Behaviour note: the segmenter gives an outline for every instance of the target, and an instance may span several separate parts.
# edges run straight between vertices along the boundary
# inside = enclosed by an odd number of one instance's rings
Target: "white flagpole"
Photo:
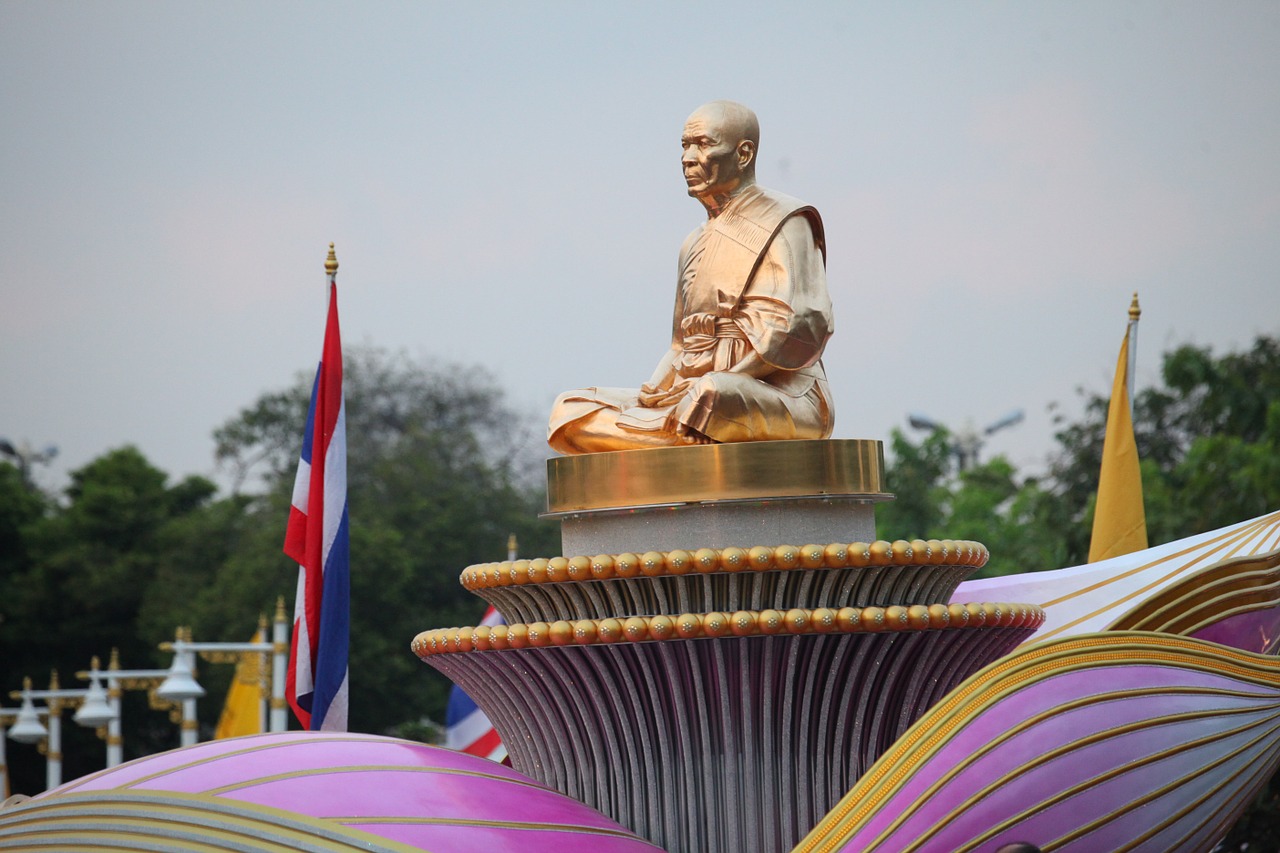
[[[1127,333],[1128,341],[1128,362],[1126,367],[1127,391],[1130,410],[1130,418],[1133,419],[1135,397],[1134,396],[1135,385],[1138,325],[1141,312],[1137,293],[1135,290],[1129,309],[1129,321]]]

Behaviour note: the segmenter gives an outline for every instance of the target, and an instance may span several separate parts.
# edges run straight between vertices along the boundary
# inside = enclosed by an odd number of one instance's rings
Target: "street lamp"
[[[75,723],[83,726],[96,729],[107,724],[118,716],[108,702],[108,697],[99,677],[92,678],[84,700],[74,716]],[[99,664],[98,657],[93,657],[91,666],[94,671],[98,670]]]
[[[942,431],[950,432],[952,438],[949,449],[956,456],[958,469],[961,473],[977,463],[978,453],[984,443],[986,438],[998,431],[1016,425],[1024,419],[1024,410],[1018,409],[1010,412],[987,426],[979,433],[970,423],[960,430],[953,433],[943,425],[926,415],[915,413],[908,414],[908,422],[913,428],[935,432]]]
[[[34,450],[28,442],[23,441],[20,445],[16,446],[6,438],[0,438],[0,454],[13,459],[19,470],[21,480],[26,488],[32,488],[32,482],[30,474],[32,465],[36,463],[47,463],[57,456],[58,448],[54,445],[49,445],[41,451]]]
[[[16,716],[15,723],[9,733],[9,737],[20,743],[35,743],[44,739],[48,734],[46,727],[40,722],[38,714],[33,704],[31,680],[28,676],[24,681],[24,686],[20,694],[22,705]]]
[[[15,724],[8,734],[10,738],[23,743],[37,743],[47,738],[46,749],[46,789],[50,790],[61,785],[62,767],[61,738],[61,717],[63,708],[78,707],[90,691],[86,689],[60,689],[56,669],[51,674],[49,690],[31,690],[31,678],[24,678],[23,690],[11,692],[11,698],[21,698],[22,702]],[[46,708],[37,710],[33,704],[34,699],[46,700]],[[40,723],[38,716],[42,711],[48,718],[48,728]]]
[[[10,795],[10,787],[6,757],[6,729],[10,721],[15,721],[20,712],[20,710],[0,707],[0,802],[7,800]]]
[[[168,701],[181,701],[198,699],[206,695],[205,689],[195,680],[191,665],[187,658],[190,653],[175,648],[176,654],[165,679],[157,689],[157,695]],[[177,643],[183,642],[180,638]]]
[[[283,597],[277,603],[271,642],[193,642],[189,628],[178,628],[173,642],[160,644],[160,649],[174,652],[174,659],[164,682],[156,692],[162,698],[183,703],[184,712],[181,745],[188,746],[197,743],[198,733],[195,723],[197,699],[205,695],[205,691],[194,678],[195,655],[210,663],[238,663],[249,655],[258,654],[260,696],[259,729],[274,732],[287,731],[285,686],[287,643],[286,638],[287,624]],[[259,622],[259,630],[265,635],[266,620],[264,615]],[[269,688],[267,677],[269,671],[270,677]]]
[[[196,714],[196,700],[205,695],[205,690],[194,679],[194,657],[191,651],[170,646],[175,652],[173,661],[164,680],[156,690],[157,696],[168,701],[179,703],[182,709],[182,722],[180,732],[180,746],[185,747],[193,745],[198,741],[198,720]],[[178,628],[176,634],[175,643],[183,642],[185,632],[183,628]],[[166,644],[160,644],[163,649]]]
[[[169,710],[171,720],[176,724],[186,725],[186,717],[174,715],[182,709],[180,704],[166,701],[157,695],[157,687],[169,674],[168,669],[126,670],[120,668],[118,649],[112,648],[108,669],[104,670],[99,669],[99,658],[93,657],[90,670],[78,672],[77,677],[82,680],[106,680],[106,704],[112,716],[106,719],[107,767],[118,766],[123,760],[121,701],[123,690],[148,690],[149,704],[153,710]],[[94,718],[99,717],[96,707],[89,715]],[[94,689],[91,683],[88,693]],[[86,706],[90,702],[86,696]]]

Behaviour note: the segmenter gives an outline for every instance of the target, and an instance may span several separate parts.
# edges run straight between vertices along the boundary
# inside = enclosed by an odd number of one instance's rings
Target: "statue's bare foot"
[[[717,443],[713,439],[698,431],[683,425],[677,429],[677,442],[684,445],[707,445]]]

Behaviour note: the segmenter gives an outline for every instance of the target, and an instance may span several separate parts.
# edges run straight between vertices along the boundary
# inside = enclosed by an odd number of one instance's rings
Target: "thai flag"
[[[446,713],[446,747],[500,762],[506,758],[507,752],[491,722],[470,697],[460,688],[455,685],[451,691]],[[502,617],[493,607],[489,607],[481,621],[482,625],[491,626],[504,623]]]
[[[347,731],[348,713],[349,577],[349,527],[347,506],[345,410],[342,383],[342,358],[337,309],[336,281],[331,273],[329,307],[322,355],[312,392],[283,551],[299,564],[294,624],[287,680],[287,697],[299,721],[310,730]]]

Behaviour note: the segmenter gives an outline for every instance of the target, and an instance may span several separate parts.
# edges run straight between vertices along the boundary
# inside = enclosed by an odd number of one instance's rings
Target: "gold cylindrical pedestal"
[[[567,456],[548,460],[548,516],[561,519],[563,553],[584,554],[759,544],[872,540],[876,537],[872,503],[892,499],[883,489],[883,445],[877,440],[811,440],[757,442],[650,449]]]
[[[707,502],[839,497],[873,501],[888,500],[891,496],[883,492],[884,455],[882,441],[842,440],[768,441],[635,450],[565,456],[547,460],[548,512],[551,516],[584,511]]]

